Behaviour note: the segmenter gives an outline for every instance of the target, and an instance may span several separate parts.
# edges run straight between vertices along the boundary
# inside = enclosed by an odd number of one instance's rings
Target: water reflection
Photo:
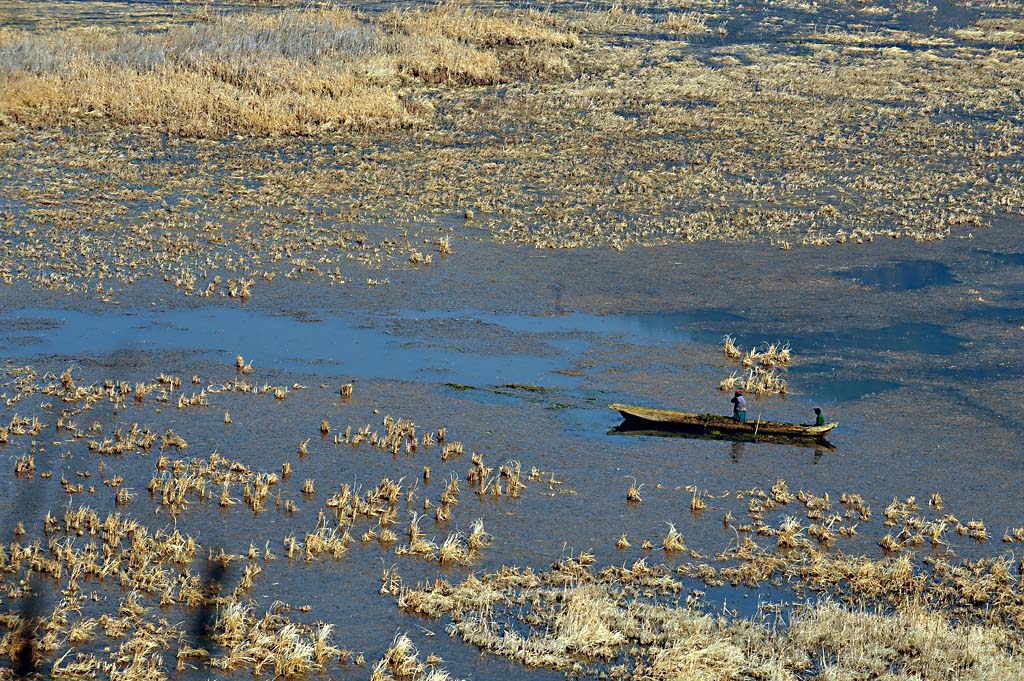
[[[980,249],[976,249],[975,253],[986,257],[991,264],[1010,267],[1024,267],[1024,253],[1006,252],[1000,252]]]
[[[801,383],[807,391],[816,396],[818,401],[826,403],[838,403],[855,401],[870,395],[874,395],[900,388],[901,383],[872,377],[845,377],[838,374],[834,367],[821,364],[793,366],[789,372],[795,376],[799,376]]]
[[[77,357],[100,355],[117,370],[141,366],[144,353],[173,350],[189,351],[224,362],[242,352],[259,366],[329,375],[404,379],[421,376],[467,385],[524,383],[571,388],[577,380],[556,370],[568,368],[568,358],[524,353],[512,356],[460,352],[424,343],[407,343],[376,329],[361,326],[354,320],[326,316],[314,323],[303,322],[287,315],[274,315],[230,308],[212,307],[199,310],[173,310],[161,312],[124,310],[96,313],[36,309],[0,314],[0,354],[22,358],[50,355]]]
[[[730,453],[730,459],[735,462],[739,461],[744,453],[745,447],[745,443],[742,441],[735,441],[731,444]]]
[[[589,314],[576,312],[554,315],[537,315],[490,313],[469,309],[456,311],[429,311],[401,312],[397,316],[402,319],[412,319],[417,321],[442,319],[447,320],[462,318],[495,325],[516,333],[591,333],[603,335],[620,335],[628,341],[646,344],[668,345],[699,342],[718,342],[722,335],[718,328],[724,323],[744,322],[744,317],[728,310],[716,309],[609,315]],[[705,330],[709,326],[716,327],[714,331]]]
[[[903,260],[872,267],[858,267],[838,271],[833,274],[838,277],[850,278],[863,285],[887,291],[908,291],[933,286],[954,285],[960,281],[953,275],[949,267],[940,262],[928,260]]]
[[[966,346],[964,340],[944,331],[940,325],[923,323],[900,323],[885,327],[875,328],[845,329],[839,332],[828,332],[800,337],[793,340],[793,347],[820,349],[851,348],[875,352],[913,352],[931,355],[952,355],[962,352]]]

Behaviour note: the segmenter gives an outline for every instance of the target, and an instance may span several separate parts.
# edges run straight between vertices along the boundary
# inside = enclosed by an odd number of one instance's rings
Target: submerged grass
[[[337,674],[339,665],[366,660],[333,644],[333,623],[302,621],[313,608],[276,601],[260,615],[254,599],[278,595],[277,582],[268,588],[267,573],[331,559],[340,567],[352,559],[348,551],[361,552],[351,531],[364,530],[381,543],[376,552],[391,552],[400,504],[410,511],[409,546],[393,549],[396,555],[440,560],[445,567],[469,565],[495,540],[479,517],[470,521],[466,533],[454,532],[440,549],[424,537],[419,524],[425,517],[411,511],[419,486],[386,476],[368,490],[346,483],[322,501],[313,530],[291,522],[304,516],[289,496],[302,495],[304,505],[318,499],[313,478],[291,478],[291,461],[282,463],[282,475],[261,472],[212,451],[207,457],[178,458],[190,443],[169,428],[162,435],[146,424],[118,422],[103,439],[106,419],[128,409],[176,412],[172,420],[186,431],[209,401],[245,394],[269,404],[281,404],[275,393],[284,386],[248,384],[246,376],[259,372],[240,356],[228,371],[235,379],[211,384],[192,371],[191,386],[205,384],[203,404],[181,406],[179,397],[189,384],[173,373],[162,372],[153,380],[87,382],[77,367],[58,374],[19,367],[3,373],[1,411],[38,409],[52,419],[7,414],[0,425],[4,448],[44,451],[27,443],[47,430],[67,444],[66,460],[72,460],[72,449],[97,462],[97,490],[72,480],[92,480],[93,470],[58,475],[65,496],[42,517],[27,517],[12,530],[16,540],[0,545],[0,590],[11,602],[59,592],[62,596],[40,613],[26,606],[0,613],[0,658],[17,665],[24,649],[32,657],[31,668],[58,678],[104,677],[120,679],[167,678],[167,659],[176,657],[178,672],[232,673],[246,669],[257,677],[302,678],[314,673]],[[409,420],[385,414],[376,430],[369,424],[330,439],[322,427],[319,447],[367,449],[386,461],[392,456],[441,455],[435,445],[446,438],[445,428],[424,432]],[[254,522],[261,513],[277,513],[290,530],[281,537],[247,537],[227,550],[203,544],[187,525],[217,507],[224,514],[241,512]],[[438,657],[409,661],[404,640],[398,638],[373,672],[374,678],[447,679]],[[50,471],[39,471],[33,455],[21,455],[13,465],[15,481],[58,486]],[[498,473],[517,497],[529,485],[519,480],[521,463],[510,460]],[[129,462],[154,471],[148,482],[107,472]],[[193,641],[165,620],[169,612],[195,623]],[[440,502],[445,507],[457,504],[459,478],[449,469],[451,477]],[[297,468],[320,452],[309,437],[299,449]],[[157,513],[141,512],[143,518],[158,517],[155,530],[130,517],[143,504]],[[394,572],[381,593],[397,593],[400,581]],[[75,417],[88,410],[92,426],[80,430]],[[75,504],[77,496],[88,494],[98,507]],[[294,382],[285,403],[307,388]],[[231,428],[246,428],[243,417],[236,415]],[[219,405],[210,424],[222,428]],[[63,405],[59,415],[53,414],[53,402]]]

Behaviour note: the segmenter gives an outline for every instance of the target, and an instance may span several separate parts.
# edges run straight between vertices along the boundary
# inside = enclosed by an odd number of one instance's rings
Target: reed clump
[[[627,501],[631,503],[639,503],[642,499],[640,492],[644,484],[637,484],[636,478],[632,478],[632,482],[627,490],[626,497]]]
[[[662,542],[662,547],[666,552],[685,551],[686,547],[682,534],[678,531],[673,523],[668,523],[668,530],[666,535]]]
[[[223,648],[223,655],[209,659],[210,667],[228,672],[242,668],[250,668],[257,675],[266,672],[280,678],[296,678],[324,668],[326,663],[340,654],[341,650],[331,644],[330,637],[333,626],[321,624],[311,627],[294,623],[281,614],[283,604],[277,603],[260,618],[255,615],[251,603],[233,602],[220,609],[214,627],[213,640]]]
[[[422,662],[419,657],[419,652],[414,644],[407,634],[399,632],[395,637],[382,658],[373,667],[370,677],[371,681],[389,681],[393,679],[399,681],[448,681],[453,679],[445,670],[435,668],[442,659],[434,655],[429,655]]]
[[[1002,18],[987,18],[978,20],[974,25],[954,31],[955,35],[962,40],[972,42],[983,42],[1009,44],[1017,44],[1024,43],[1024,20],[1004,17]]]
[[[4,584],[21,580],[27,569],[53,578],[63,594],[50,613],[34,619],[37,632],[28,650],[53,660],[50,674],[55,678],[164,678],[167,672],[164,659],[176,649],[179,672],[190,661],[202,661],[214,669],[249,669],[258,675],[267,669],[284,679],[323,669],[341,652],[331,642],[332,625],[292,623],[280,613],[291,608],[279,604],[260,619],[241,598],[252,589],[261,574],[260,551],[250,544],[250,557],[233,592],[224,594],[204,587],[202,577],[192,572],[200,546],[194,538],[177,530],[151,530],[117,512],[103,516],[87,506],[67,507],[62,522],[48,515],[44,523],[47,543],[37,539],[5,546],[0,571]],[[163,610],[179,606],[188,609],[208,607],[218,610],[211,637],[224,648],[216,655],[181,642],[179,628],[163,619]],[[104,653],[75,650],[103,635],[112,643]],[[9,660],[17,656],[18,637],[8,635],[0,649]],[[244,558],[222,552],[215,556],[211,550],[209,561],[227,563]],[[124,595],[107,599],[99,596],[110,588]],[[85,615],[82,607],[98,607],[104,611]],[[274,559],[268,551],[262,553],[263,560]]]
[[[658,26],[663,30],[679,34],[699,34],[711,32],[706,23],[706,17],[698,12],[685,12],[681,13],[669,12],[664,19]]]
[[[147,488],[151,498],[172,513],[176,514],[188,509],[193,500],[202,501],[213,496],[213,488],[220,488],[219,503],[223,508],[238,503],[238,499],[232,495],[232,488],[242,488],[245,504],[256,514],[263,509],[268,501],[272,490],[279,484],[279,476],[275,473],[262,473],[253,471],[241,462],[230,460],[213,451],[207,459],[172,459],[162,455],[156,462],[156,475],[151,478]]]
[[[746,371],[745,375],[735,372],[718,383],[720,390],[742,389],[748,393],[757,395],[776,394],[786,394],[788,388],[787,381],[781,376],[792,360],[791,350],[788,344],[776,343],[765,343],[744,353],[736,344],[732,336],[726,335],[724,339],[723,352],[728,359],[738,362]]]

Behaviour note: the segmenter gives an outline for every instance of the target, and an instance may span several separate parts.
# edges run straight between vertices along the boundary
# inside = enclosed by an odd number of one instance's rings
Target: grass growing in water
[[[720,381],[719,388],[724,391],[740,388],[754,395],[772,394],[785,394],[787,390],[787,381],[781,377],[781,373],[791,362],[791,350],[788,344],[776,343],[763,343],[760,349],[754,348],[744,353],[736,344],[732,336],[726,335],[723,339],[723,353],[728,359],[739,362],[747,371],[744,376],[734,372],[728,377]]]
[[[804,573],[803,578],[813,583],[816,572],[828,573],[849,563],[883,588],[893,587],[900,597],[886,609],[865,602],[847,605],[827,597],[797,605],[787,626],[703,612],[699,595],[679,601],[683,586],[665,566],[650,566],[642,559],[631,566],[594,571],[582,555],[579,560],[565,559],[543,574],[509,568],[453,584],[443,581],[402,589],[397,598],[400,609],[434,618],[451,617],[450,631],[466,642],[527,665],[545,667],[574,675],[587,675],[606,668],[610,678],[631,679],[811,678],[832,679],[876,678],[897,667],[917,679],[969,679],[1018,678],[1024,671],[1024,650],[1012,624],[987,615],[980,600],[974,617],[957,617],[927,604],[960,599],[939,567],[932,578],[908,573],[906,561],[885,559],[877,562],[834,556]],[[984,564],[953,569],[963,581],[955,583],[956,591],[988,582]],[[1001,586],[1002,602],[1020,603],[1012,577]],[[1017,605],[1009,606],[1003,614],[1011,617]],[[794,566],[806,557],[792,559]]]

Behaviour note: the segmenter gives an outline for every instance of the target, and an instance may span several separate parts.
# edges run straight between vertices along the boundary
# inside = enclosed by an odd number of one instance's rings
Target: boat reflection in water
[[[823,453],[836,450],[835,446],[822,437],[803,438],[799,437],[714,431],[700,431],[662,427],[655,429],[641,425],[633,425],[627,420],[609,431],[610,435],[629,435],[707,440],[724,440],[734,442],[731,453],[732,458],[738,460],[743,453],[745,443],[769,443],[812,448],[816,450],[816,458]]]

